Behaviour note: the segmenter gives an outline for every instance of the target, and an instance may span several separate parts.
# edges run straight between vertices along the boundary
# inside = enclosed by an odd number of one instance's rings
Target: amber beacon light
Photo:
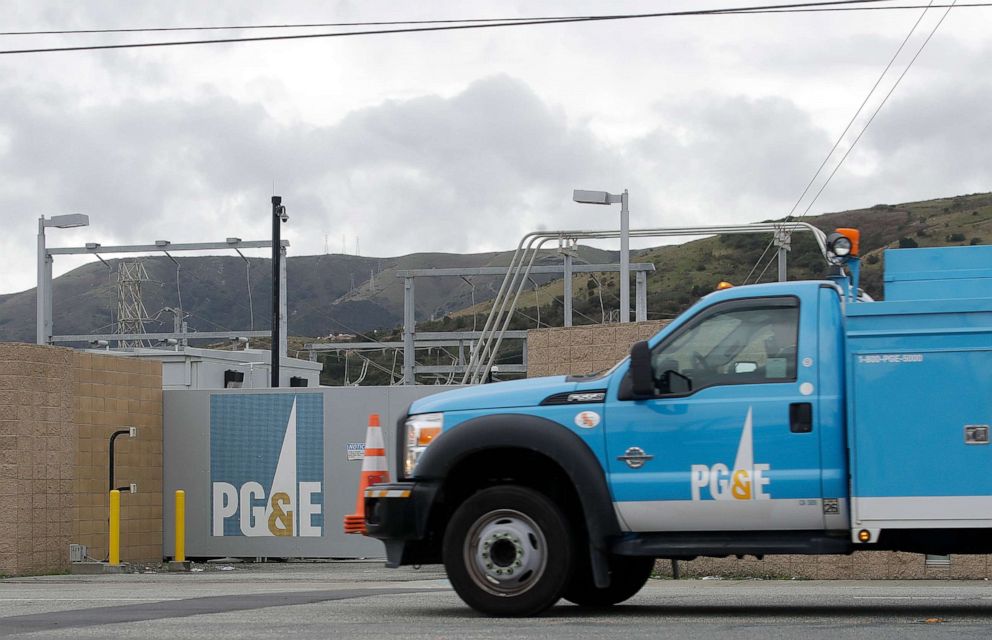
[[[858,257],[859,253],[860,234],[859,230],[851,228],[837,228],[835,232],[829,235],[826,240],[826,244],[828,255],[832,262],[839,263],[846,262],[852,258]]]

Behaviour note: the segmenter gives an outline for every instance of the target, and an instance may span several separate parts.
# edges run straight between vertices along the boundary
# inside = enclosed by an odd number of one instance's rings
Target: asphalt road
[[[387,570],[377,563],[346,562],[310,564],[233,565],[230,571],[210,570],[189,574],[137,574],[113,576],[56,576],[0,580],[0,637],[67,638],[140,638],[144,640],[183,638],[329,638],[408,639],[540,638],[549,640],[587,638],[734,638],[869,638],[876,640],[912,638],[989,638],[992,634],[992,582],[928,581],[810,581],[652,580],[633,600],[604,612],[588,612],[563,603],[540,618],[513,620],[484,618],[464,606],[435,568]]]

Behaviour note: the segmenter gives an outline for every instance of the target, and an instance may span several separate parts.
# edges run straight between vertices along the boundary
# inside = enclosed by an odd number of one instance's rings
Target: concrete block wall
[[[75,433],[72,422],[72,350],[0,343],[0,575],[30,574],[65,569],[68,563],[67,554],[73,531],[73,504]]]
[[[74,520],[73,542],[87,545],[91,557],[102,559],[107,556],[107,534],[109,506],[109,438],[115,430],[135,426],[138,430],[138,438],[118,437],[115,443],[115,485],[120,488],[136,482],[138,491],[134,494],[121,493],[121,557],[123,561],[156,560],[162,558],[162,491],[163,487],[162,428],[162,386],[161,363],[157,361],[74,352],[73,412],[78,441],[75,457],[77,480],[75,485],[76,513]]]
[[[629,354],[630,347],[634,342],[649,338],[666,325],[668,321],[648,321],[639,323],[596,325],[570,327],[542,328],[528,331],[527,345],[528,377],[579,374],[603,370],[611,367]]]
[[[68,569],[68,544],[87,544],[91,556],[102,560],[107,553],[108,483],[107,443],[114,428],[139,426],[138,440],[118,439],[117,479],[120,485],[138,482],[139,492],[133,496],[122,495],[122,560],[157,560],[161,558],[162,519],[162,419],[161,364],[128,358],[94,356],[63,348],[0,342],[0,576],[59,572]]]
[[[987,555],[952,555],[948,565],[936,566],[928,565],[923,555],[914,553],[879,551],[875,552],[856,552],[849,556],[837,555],[809,556],[791,555],[767,556],[760,560],[752,557],[740,558],[702,558],[691,561],[679,561],[681,577],[698,578],[708,576],[718,576],[730,578],[863,579],[992,579],[992,569]],[[670,561],[659,561],[656,572],[667,577],[672,575]]]

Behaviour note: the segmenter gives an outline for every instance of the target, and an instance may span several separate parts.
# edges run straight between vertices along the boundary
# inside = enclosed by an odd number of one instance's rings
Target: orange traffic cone
[[[376,484],[389,482],[383,437],[378,414],[370,414],[368,424],[364,456],[356,502],[356,513],[345,516],[343,521],[345,534],[366,534],[364,506],[364,493],[367,488]]]

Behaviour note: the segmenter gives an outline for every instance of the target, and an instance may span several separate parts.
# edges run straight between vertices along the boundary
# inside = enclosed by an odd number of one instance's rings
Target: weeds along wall
[[[112,431],[132,426],[138,427],[138,437],[117,439],[116,485],[138,484],[137,494],[122,494],[121,556],[124,561],[159,560],[162,555],[162,383],[160,362],[90,354],[64,348],[0,342],[0,576],[61,572],[68,569],[68,547],[70,543],[86,544],[90,556],[102,561],[107,554],[108,480],[108,443]]]

